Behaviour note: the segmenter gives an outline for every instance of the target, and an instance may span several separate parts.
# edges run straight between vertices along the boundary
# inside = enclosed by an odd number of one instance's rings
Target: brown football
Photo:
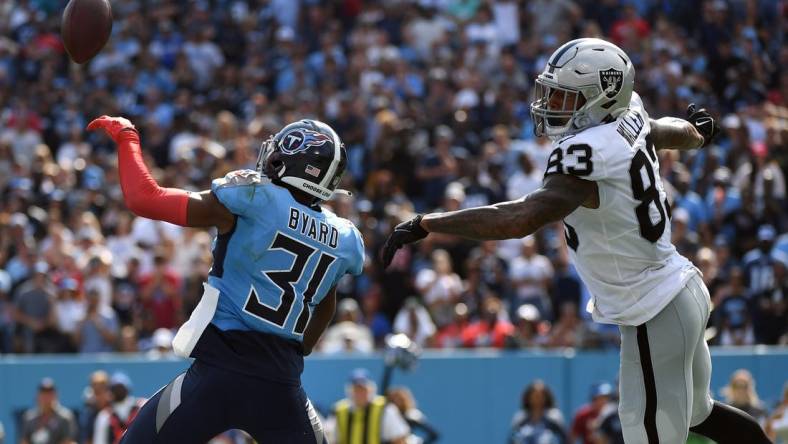
[[[72,60],[80,65],[92,59],[104,47],[110,36],[112,28],[112,11],[108,0],[70,0],[63,13],[61,27],[61,35],[66,49]]]

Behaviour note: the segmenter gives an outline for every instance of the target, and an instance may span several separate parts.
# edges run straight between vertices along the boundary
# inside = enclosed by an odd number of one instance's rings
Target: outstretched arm
[[[683,150],[700,148],[704,143],[704,138],[689,121],[672,117],[664,117],[658,120],[650,119],[651,133],[651,139],[656,149],[678,149]]]
[[[650,119],[651,133],[651,139],[657,149],[694,149],[708,145],[719,132],[717,122],[706,109],[695,110],[697,106],[693,103],[688,106],[687,113],[687,120],[671,117],[667,117],[656,120]]]
[[[127,207],[137,216],[164,221],[187,227],[202,227],[217,226],[222,233],[231,230],[234,223],[234,215],[209,191],[197,193],[178,189],[160,187],[150,174],[143,160],[139,136],[133,124],[125,118],[102,116],[88,124],[88,130],[102,129],[118,144],[118,166],[121,186]]]
[[[541,188],[518,200],[445,213],[434,213],[416,217],[397,226],[387,240],[382,251],[383,268],[389,265],[397,249],[406,244],[416,242],[426,237],[429,232],[450,234],[477,240],[496,240],[514,238],[521,238],[534,232],[545,225],[562,219],[595,195],[597,188],[594,182],[588,181],[570,175],[557,174],[546,177]]]
[[[534,232],[546,224],[560,220],[580,206],[596,189],[593,183],[573,176],[557,174],[546,177],[542,187],[520,199],[486,206],[450,212],[427,214],[421,219],[421,226],[428,232],[451,234],[478,240],[495,240],[524,237]]]

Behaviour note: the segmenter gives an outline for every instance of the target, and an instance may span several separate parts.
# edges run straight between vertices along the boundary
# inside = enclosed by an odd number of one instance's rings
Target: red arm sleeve
[[[141,217],[168,222],[182,226],[186,226],[187,220],[187,207],[189,193],[184,190],[160,187],[150,174],[144,162],[141,150],[139,136],[135,130],[123,130],[118,135],[118,165],[120,182],[125,202],[130,211]]]

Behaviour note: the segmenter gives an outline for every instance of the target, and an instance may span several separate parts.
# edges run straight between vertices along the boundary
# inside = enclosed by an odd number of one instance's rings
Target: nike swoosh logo
[[[711,120],[704,120],[696,123],[697,126],[699,126],[707,124],[711,122]]]

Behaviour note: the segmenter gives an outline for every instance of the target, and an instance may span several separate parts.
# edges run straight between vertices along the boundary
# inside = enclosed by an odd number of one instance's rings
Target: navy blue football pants
[[[205,443],[215,436],[229,429],[240,429],[246,431],[260,444],[292,443],[297,444],[326,444],[321,422],[301,386],[283,384],[210,366],[196,360],[189,369],[156,393],[142,408],[121,440],[122,444],[178,443],[187,444]]]

